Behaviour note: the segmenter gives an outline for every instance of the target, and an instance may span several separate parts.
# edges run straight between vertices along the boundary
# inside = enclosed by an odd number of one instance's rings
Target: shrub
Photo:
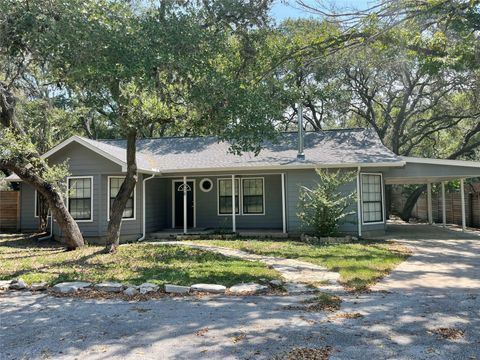
[[[315,236],[332,236],[338,234],[338,228],[341,222],[348,216],[355,212],[347,210],[354,202],[356,191],[350,193],[346,193],[340,189],[342,186],[353,181],[356,173],[351,171],[337,170],[317,169],[316,172],[319,177],[319,181],[314,188],[310,188],[302,186],[300,192],[298,216],[304,225],[311,229]]]

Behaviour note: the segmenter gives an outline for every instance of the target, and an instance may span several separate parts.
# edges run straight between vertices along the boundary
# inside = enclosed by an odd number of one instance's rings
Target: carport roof
[[[408,157],[401,157],[405,162],[405,166],[401,168],[392,168],[385,171],[384,178],[386,184],[420,184],[435,183],[445,181],[451,181],[461,179],[480,177],[480,161],[449,160]]]

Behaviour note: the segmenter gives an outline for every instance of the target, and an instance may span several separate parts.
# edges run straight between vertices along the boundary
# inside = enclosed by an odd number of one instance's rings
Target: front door
[[[184,185],[183,181],[174,181],[174,202],[175,206],[174,215],[174,223],[176,228],[184,228],[184,222]],[[187,189],[187,227],[192,228],[194,224],[194,181],[186,181]]]

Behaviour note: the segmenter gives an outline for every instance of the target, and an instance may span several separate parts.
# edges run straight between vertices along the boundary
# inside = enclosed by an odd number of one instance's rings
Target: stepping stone
[[[122,292],[124,288],[123,284],[116,282],[104,282],[95,285],[95,289],[98,290],[108,292],[116,292],[114,293]]]
[[[314,288],[312,288],[304,284],[296,283],[288,283],[286,286],[288,294],[293,295],[309,293],[317,292],[318,290]]]
[[[12,281],[10,280],[1,280],[0,283],[0,290],[8,290],[10,287]]]
[[[27,284],[21,279],[17,279],[17,280],[12,281],[9,286],[9,289],[18,290],[22,290],[27,288]]]
[[[165,287],[165,291],[166,293],[170,293],[185,294],[190,292],[190,287],[186,286],[182,286],[169,284],[166,284]]]
[[[124,294],[128,296],[133,296],[139,293],[139,291],[134,287],[129,287],[123,291]]]
[[[212,284],[195,284],[191,286],[191,291],[203,292],[210,293],[225,293],[226,289],[226,287],[222,285]]]
[[[87,282],[65,282],[57,284],[51,289],[56,292],[63,293],[67,293],[76,292],[76,291],[85,289],[91,286],[91,283]]]
[[[263,285],[255,283],[241,283],[243,284],[238,284],[231,287],[230,286],[229,292],[233,294],[239,295],[240,294],[255,294],[267,291],[268,290],[268,286]]]
[[[46,282],[41,282],[37,283],[32,283],[30,287],[30,290],[37,291],[42,291],[47,289],[48,287],[48,283]]]
[[[159,290],[159,286],[155,284],[151,283],[142,283],[138,288],[138,289],[141,294],[145,294],[151,292],[155,292]]]
[[[273,280],[269,281],[269,284],[274,287],[281,287],[283,286],[283,282],[280,280]]]

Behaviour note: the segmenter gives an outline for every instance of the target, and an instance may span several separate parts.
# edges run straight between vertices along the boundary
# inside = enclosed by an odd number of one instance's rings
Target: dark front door
[[[183,182],[174,182],[175,214],[175,228],[184,228],[184,192],[183,190],[184,186]],[[187,227],[192,228],[194,220],[194,181],[187,181]]]

